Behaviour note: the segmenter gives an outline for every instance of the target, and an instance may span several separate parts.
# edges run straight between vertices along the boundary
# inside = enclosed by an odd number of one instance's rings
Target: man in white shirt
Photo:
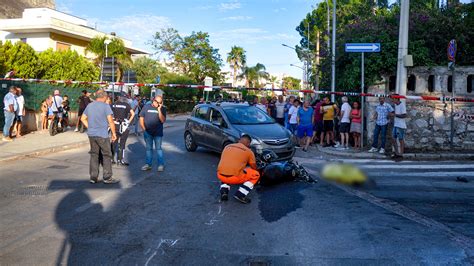
[[[21,137],[22,124],[23,118],[25,115],[25,107],[24,109],[25,103],[24,97],[22,94],[22,89],[18,87],[17,86],[16,95],[16,100],[18,104],[18,108],[16,112],[16,116],[15,121],[16,123],[14,127],[16,130],[16,136],[17,138]]]
[[[280,125],[284,126],[285,122],[284,118],[285,114],[285,106],[286,104],[284,100],[282,95],[280,95],[278,96],[278,100],[275,104],[276,112],[276,120]]]
[[[404,151],[404,138],[405,132],[407,127],[405,119],[407,116],[405,103],[400,101],[400,98],[392,98],[395,105],[393,117],[394,116],[393,136],[392,140],[394,148],[394,153],[392,154],[392,158],[397,159],[402,159]],[[393,95],[398,96],[398,93]],[[398,146],[398,142],[401,144]]]
[[[16,87],[12,85],[9,89],[9,93],[7,93],[4,97],[3,104],[4,102],[4,115],[5,121],[4,119],[3,136],[3,141],[7,141],[11,142],[12,140],[10,136],[10,130],[15,118],[15,114],[18,109],[18,104],[16,100]]]
[[[341,98],[343,103],[341,107],[340,117],[341,117],[339,130],[341,138],[341,148],[347,150],[349,149],[349,142],[350,120],[350,116],[352,109],[349,103],[348,104],[348,99],[345,95]]]
[[[296,132],[298,124],[298,120],[297,120],[299,105],[300,103],[298,99],[295,99],[293,103],[293,106],[290,107],[288,114],[289,130],[294,134],[296,134]]]
[[[54,115],[59,117],[59,125],[61,128],[62,116],[62,105],[63,99],[60,95],[60,91],[59,90],[55,90],[54,93],[54,95],[52,99],[51,110],[53,111]]]

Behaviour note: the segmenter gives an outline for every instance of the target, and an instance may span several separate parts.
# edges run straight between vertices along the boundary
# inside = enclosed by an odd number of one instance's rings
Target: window
[[[396,89],[396,76],[390,76],[389,79],[389,91],[390,91],[394,92]]]
[[[198,108],[195,110],[194,117],[201,119],[207,120],[207,115],[208,107],[204,106],[199,108]]]
[[[428,80],[428,91],[430,92],[434,92],[434,75],[429,75]]]
[[[70,50],[71,45],[69,44],[58,42],[56,44],[56,51],[65,51]]]
[[[474,88],[474,84],[473,79],[474,79],[474,75],[468,75],[467,80],[467,93],[472,93]]]
[[[225,121],[221,113],[215,109],[211,109],[210,113],[210,117],[211,123],[216,123],[223,126],[223,127],[227,127],[225,123]]]
[[[448,76],[447,89],[448,92],[452,92],[453,91],[453,87],[452,76],[450,76],[452,75]]]
[[[410,75],[408,78],[407,86],[407,90],[411,91],[415,91],[416,85],[416,76],[414,75]]]

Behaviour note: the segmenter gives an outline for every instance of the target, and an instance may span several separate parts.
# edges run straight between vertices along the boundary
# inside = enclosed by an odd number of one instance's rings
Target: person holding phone
[[[141,168],[144,172],[152,169],[153,157],[153,152],[155,151],[158,163],[158,172],[164,171],[164,159],[162,147],[163,127],[166,120],[166,108],[163,104],[163,99],[162,95],[157,95],[152,101],[151,103],[144,106],[139,115],[140,119],[139,122],[141,127],[144,131],[144,137],[146,145],[146,164]]]

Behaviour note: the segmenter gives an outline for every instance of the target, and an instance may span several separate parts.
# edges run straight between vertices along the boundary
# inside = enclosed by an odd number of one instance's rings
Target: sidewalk
[[[445,152],[442,151],[438,152],[430,152],[408,153],[404,153],[404,159],[413,160],[440,160],[438,159],[447,160],[474,160],[474,152],[469,153],[469,152],[464,153],[462,152]],[[324,148],[318,145],[314,148],[324,154],[341,157],[351,158],[366,159],[390,159],[389,154],[370,153],[365,149],[362,151],[358,150],[352,148],[348,150],[342,150],[337,148],[331,147],[326,147]]]
[[[52,136],[49,135],[48,131],[37,131],[27,134],[22,137],[11,142],[0,141],[0,162],[22,159],[23,158],[40,156],[45,154],[77,148],[89,144],[87,134],[82,134],[71,129],[69,131]]]

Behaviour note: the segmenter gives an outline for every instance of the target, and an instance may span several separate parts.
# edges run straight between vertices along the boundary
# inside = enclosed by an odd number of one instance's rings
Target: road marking
[[[148,266],[149,262],[156,256],[158,251],[162,246],[164,244],[168,244],[169,247],[173,247],[179,240],[180,239],[174,239],[176,240],[170,239],[161,239],[159,244],[158,245],[155,249],[155,250],[148,258],[145,264],[145,266]],[[162,255],[165,254],[165,251],[162,249],[161,248]]]

